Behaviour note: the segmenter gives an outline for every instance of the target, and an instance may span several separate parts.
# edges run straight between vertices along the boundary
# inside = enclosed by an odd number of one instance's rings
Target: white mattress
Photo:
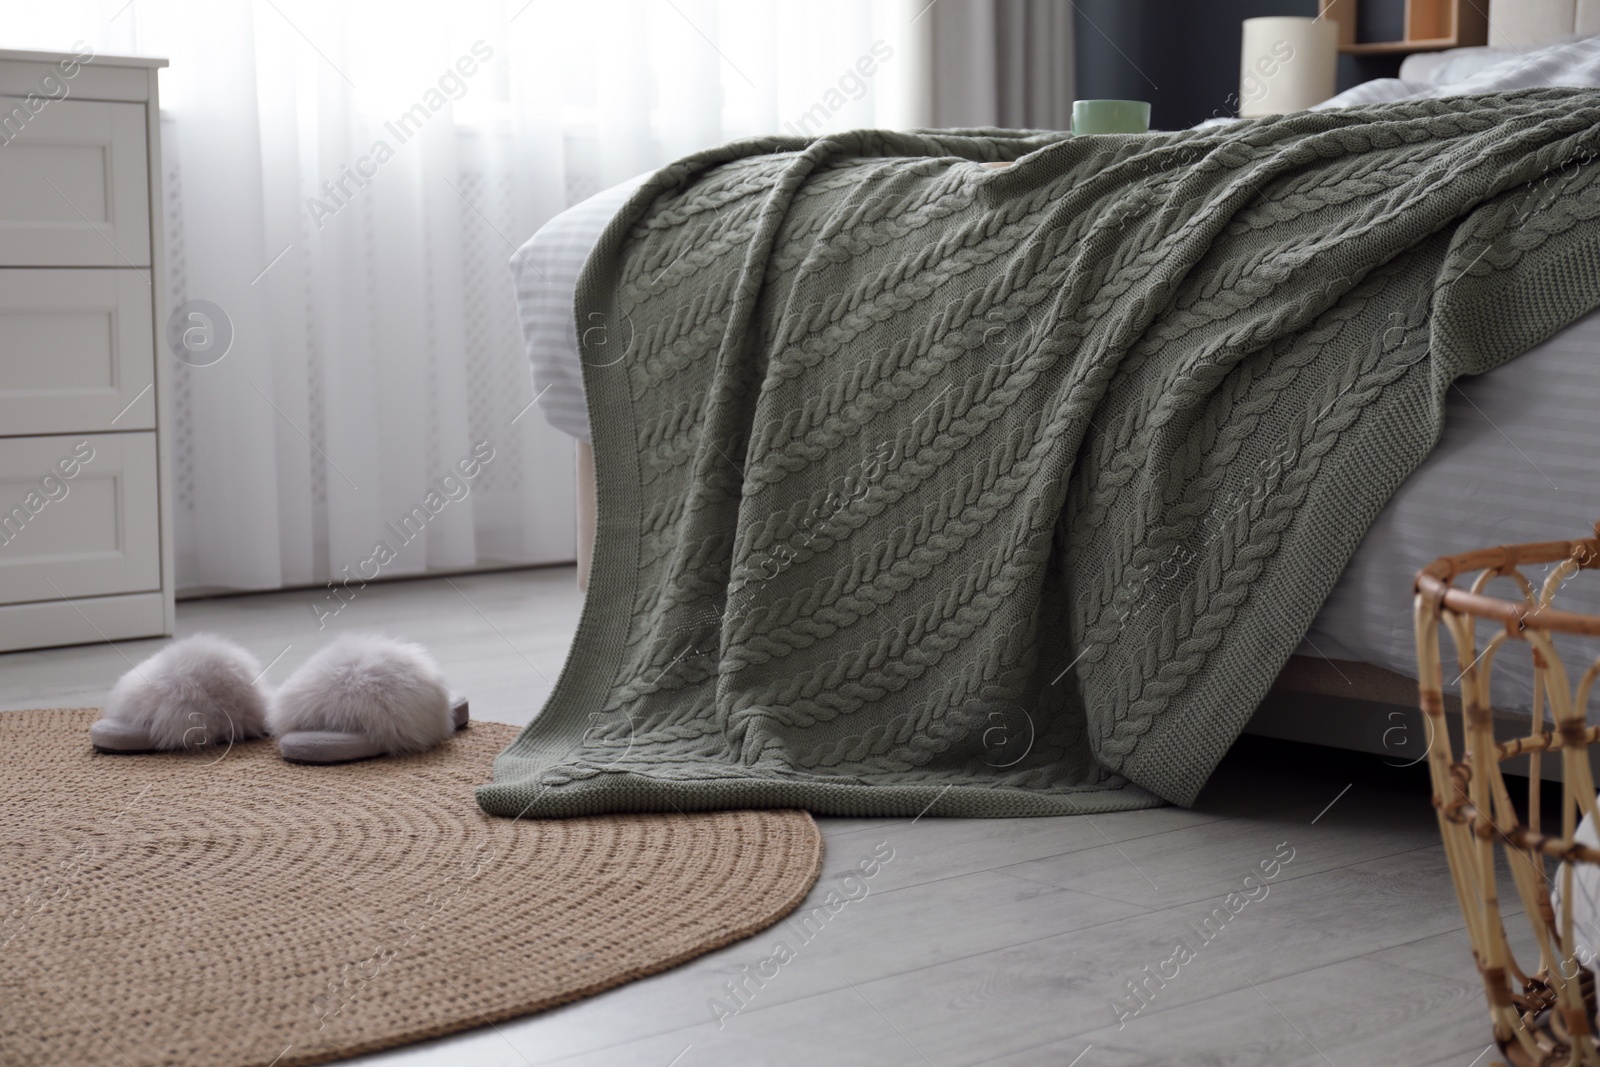
[[[1587,535],[1600,512],[1600,314],[1589,315],[1504,367],[1478,378],[1460,380],[1448,395],[1446,427],[1440,444],[1384,508],[1312,626],[1299,653],[1366,662],[1415,677],[1411,582],[1417,570],[1438,556],[1509,542],[1556,540]],[[596,196],[556,217],[519,250],[512,260],[522,319],[543,413],[551,425],[579,439],[589,440],[573,300],[577,274],[607,222],[645,175]],[[1532,701],[1532,671],[1525,655],[1508,650],[1495,665],[1494,704],[1505,711],[1528,710]],[[1600,613],[1600,578],[1587,574],[1568,583],[1561,596],[1567,608]],[[1568,658],[1574,680],[1585,662]],[[1514,595],[1510,581],[1489,588]]]

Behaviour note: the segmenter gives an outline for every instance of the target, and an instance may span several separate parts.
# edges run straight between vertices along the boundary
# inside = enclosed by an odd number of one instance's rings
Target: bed
[[[1435,450],[1386,505],[1249,727],[1250,732],[1383,754],[1398,763],[1419,758],[1427,742],[1414,712],[1414,658],[1410,622],[1411,580],[1418,569],[1437,556],[1497,543],[1559,539],[1584,534],[1600,515],[1600,423],[1594,417],[1600,395],[1600,313],[1595,311],[1491,374],[1459,381],[1450,391],[1444,434]],[[519,305],[543,417],[579,442],[580,525],[593,527],[593,481],[585,447],[590,434],[577,341],[587,325],[574,319],[573,294],[579,270],[606,225],[645,174],[570,208],[541,229],[513,258]],[[1600,37],[1571,37],[1538,47],[1462,49],[1409,59],[1400,78],[1366,83],[1320,106],[1326,108],[1389,100],[1474,93],[1536,85],[1600,86]],[[1531,669],[1523,662],[1497,664],[1494,696],[1498,715],[1525,718],[1533,702]],[[1574,589],[1575,609],[1600,612],[1600,590]],[[587,567],[590,536],[580,529],[580,575]]]

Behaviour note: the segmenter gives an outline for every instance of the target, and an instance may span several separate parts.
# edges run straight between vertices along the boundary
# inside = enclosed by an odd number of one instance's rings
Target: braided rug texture
[[[1449,383],[1508,361],[1600,304],[1600,92],[1550,89],[1303,113],[1179,133],[1089,137],[985,130],[745,140],[681,160],[644,183],[603,236],[579,280],[575,304],[594,441],[599,513],[594,569],[580,632],[544,712],[500,758],[478,801],[500,815],[787,805],[849,815],[1050,815],[1192,801],[1299,641],[1372,519],[1439,438]]]
[[[470,793],[516,728],[480,722],[426,754],[323,767],[288,765],[268,740],[239,745],[225,753],[107,756],[92,753],[87,734],[93,710],[0,712],[0,808],[7,822],[0,849],[0,1063],[32,1066],[89,1064],[278,1067],[318,1063],[480,1026],[574,1000],[661,970],[759,931],[797,907],[815,881],[821,861],[821,834],[802,810],[616,816],[548,821],[492,819],[473,806]]]

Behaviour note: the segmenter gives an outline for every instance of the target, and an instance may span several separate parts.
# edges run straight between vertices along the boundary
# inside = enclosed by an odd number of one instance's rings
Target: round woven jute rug
[[[221,753],[109,756],[93,753],[86,734],[95,710],[0,712],[0,1060],[23,1064],[296,1065],[318,1063],[475,1027],[568,1002],[662,970],[761,930],[797,907],[818,876],[821,835],[804,811],[759,811],[619,816],[533,821],[489,817],[478,810],[472,793],[517,728],[480,722],[425,755],[322,767],[285,764],[270,741],[254,741]]]

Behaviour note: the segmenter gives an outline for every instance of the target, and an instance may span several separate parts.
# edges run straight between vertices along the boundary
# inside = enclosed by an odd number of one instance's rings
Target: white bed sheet
[[[591,440],[578,345],[578,323],[573,304],[578,274],[607,224],[637,186],[649,177],[648,172],[599,193],[554,217],[512,255],[511,264],[520,318],[534,377],[537,402],[548,424],[581,441]]]

